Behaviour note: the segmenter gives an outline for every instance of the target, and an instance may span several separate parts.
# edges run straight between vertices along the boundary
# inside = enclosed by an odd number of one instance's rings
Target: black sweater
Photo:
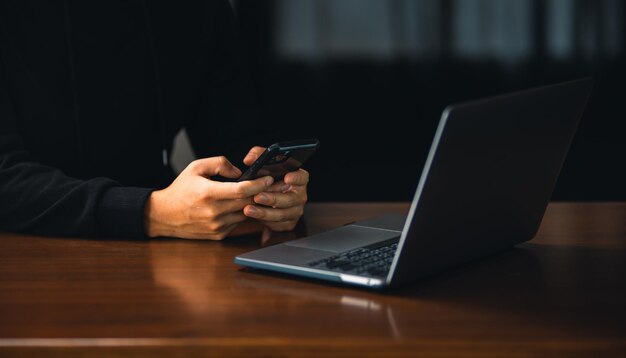
[[[244,85],[233,15],[227,1],[161,1],[8,0],[0,0],[0,230],[48,235],[144,238],[143,211],[146,200],[152,190],[167,186],[175,176],[169,166],[164,164],[163,153],[170,153],[173,137],[182,127],[186,127],[197,156],[227,155],[233,162],[239,162],[251,145],[267,144],[268,138],[260,139],[250,87]]]

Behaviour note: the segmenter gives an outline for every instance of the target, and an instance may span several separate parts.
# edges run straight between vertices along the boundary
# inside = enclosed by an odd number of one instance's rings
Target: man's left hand
[[[267,191],[259,193],[253,197],[255,205],[246,205],[243,210],[245,216],[259,220],[268,228],[273,231],[286,231],[293,230],[301,216],[303,215],[304,207],[307,201],[307,187],[309,180],[309,174],[304,168],[293,172],[287,173],[282,180],[275,182]],[[244,164],[250,166],[263,152],[266,149],[262,147],[253,147],[244,159]]]

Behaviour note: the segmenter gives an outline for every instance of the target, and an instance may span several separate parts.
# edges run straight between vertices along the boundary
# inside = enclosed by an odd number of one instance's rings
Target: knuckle
[[[238,201],[237,207],[238,209],[242,209],[249,205],[252,205],[257,204],[253,201],[255,200],[251,197],[247,197],[247,198],[236,199],[237,203]]]
[[[227,233],[223,231],[220,232],[216,234],[216,235],[218,239],[219,240],[223,240],[227,235]]]
[[[296,205],[296,197],[293,195],[288,195],[285,199],[285,205],[289,207]]]
[[[205,190],[198,189],[193,192],[193,195],[195,195],[195,198],[191,199],[193,200],[190,204],[192,205],[199,206],[207,202],[211,201],[212,197],[212,196],[209,192]]]
[[[243,199],[247,197],[248,196],[247,193],[246,187],[243,185],[242,185],[235,188],[234,193],[233,193],[236,199]]]
[[[291,194],[282,194],[275,204],[275,207],[286,208],[287,208],[291,207],[295,205],[295,199],[293,195]]]
[[[295,176],[294,175],[294,180],[297,185],[303,185],[306,180],[305,176],[300,172],[297,172]]]
[[[199,200],[195,200],[196,202],[205,200],[209,198],[210,196],[209,191],[204,188],[200,187],[202,186],[197,186],[194,188],[192,188],[193,195],[195,195],[195,197]]]
[[[199,162],[199,160],[195,160],[188,164],[187,169],[191,171],[196,171],[200,165]]]
[[[207,219],[212,220],[212,219],[217,217],[218,215],[218,214],[217,210],[213,207],[208,207],[205,211],[205,215]]]
[[[226,235],[225,233],[221,233],[217,234],[214,234],[209,236],[209,239],[215,241],[220,241],[224,239],[225,239]]]
[[[271,206],[273,206],[279,203],[279,200],[276,195],[275,195],[268,193],[263,194],[266,196],[268,200],[266,205]]]
[[[225,156],[219,156],[215,158],[218,165],[223,166],[228,165],[229,163],[229,162]]]
[[[216,221],[212,221],[208,223],[207,226],[208,231],[216,235],[220,232],[223,226],[222,224]]]
[[[309,174],[306,170],[301,169],[300,170],[294,173],[292,180],[296,185],[305,185],[308,183],[309,179]]]
[[[218,195],[219,197],[220,189],[218,186],[216,186],[214,182],[208,181],[207,183],[202,190],[202,197],[204,201],[211,201],[215,200]]]
[[[257,206],[255,206],[255,210],[256,209],[254,212],[253,217],[258,219],[262,219],[267,217],[266,212],[265,210]]]
[[[282,210],[277,213],[277,221],[282,222],[284,222],[291,219],[287,213],[284,211]]]

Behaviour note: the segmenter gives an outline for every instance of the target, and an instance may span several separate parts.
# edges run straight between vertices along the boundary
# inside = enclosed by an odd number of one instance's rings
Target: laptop
[[[592,78],[576,80],[449,106],[443,111],[413,199],[407,216],[385,215],[350,224],[314,235],[266,247],[236,256],[233,262],[247,267],[348,284],[377,288],[398,286],[463,263],[505,250],[533,238],[539,227],[592,88]]]

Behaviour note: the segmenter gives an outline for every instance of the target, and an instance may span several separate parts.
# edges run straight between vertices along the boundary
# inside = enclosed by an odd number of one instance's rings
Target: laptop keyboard
[[[347,273],[359,275],[364,275],[378,277],[383,277],[387,275],[393,260],[398,243],[399,238],[392,239],[344,252],[339,254],[309,263],[308,265],[313,268]]]

